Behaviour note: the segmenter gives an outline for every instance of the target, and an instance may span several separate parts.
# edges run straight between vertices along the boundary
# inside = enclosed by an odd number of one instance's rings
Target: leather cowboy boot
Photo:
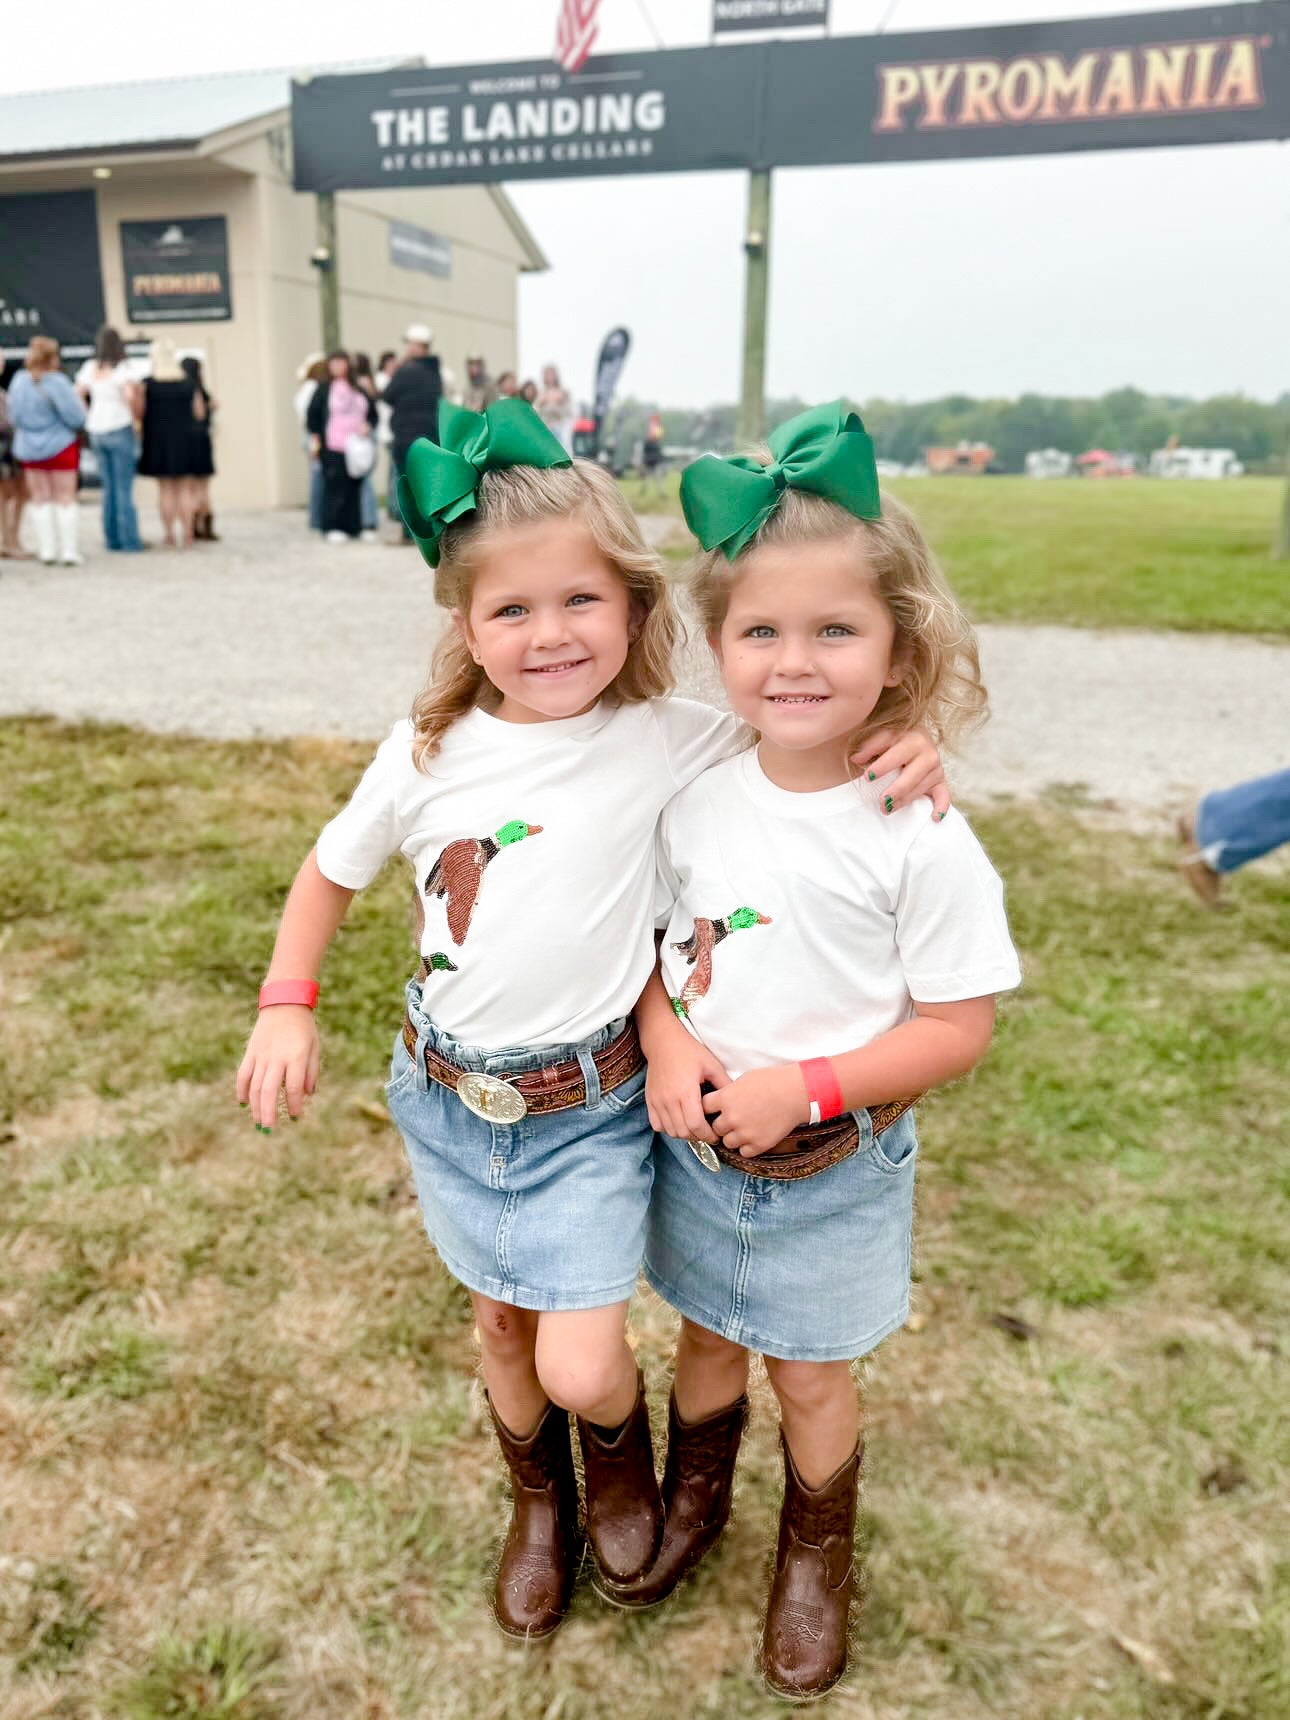
[[[548,1635],[558,1627],[567,1612],[580,1559],[577,1487],[566,1411],[550,1404],[532,1435],[519,1440],[499,1419],[489,1400],[489,1410],[512,1480],[513,1510],[496,1579],[492,1609],[499,1627],[508,1635],[533,1639]]]
[[[606,1430],[577,1417],[577,1424],[584,1462],[587,1536],[601,1580],[612,1588],[636,1581],[648,1569],[657,1551],[663,1527],[663,1509],[655,1472],[643,1378],[639,1371],[636,1401],[626,1421],[618,1429]]]
[[[694,1569],[719,1538],[729,1517],[736,1459],[749,1410],[747,1396],[742,1396],[734,1403],[692,1424],[680,1420],[674,1398],[670,1401],[668,1448],[662,1487],[665,1524],[657,1558],[641,1579],[628,1586],[606,1585],[602,1592],[623,1608],[642,1609],[660,1603]]]
[[[863,1444],[820,1489],[808,1490],[801,1481],[781,1431],[785,1468],[785,1492],[781,1514],[776,1563],[761,1646],[760,1665],[767,1686],[777,1695],[801,1701],[822,1695],[843,1675],[847,1659],[848,1614],[854,1586],[853,1536]]]

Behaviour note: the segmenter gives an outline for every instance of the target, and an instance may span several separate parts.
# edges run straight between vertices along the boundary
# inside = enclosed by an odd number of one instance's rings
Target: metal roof
[[[312,67],[134,82],[0,96],[0,157],[33,157],[99,150],[107,151],[167,144],[193,144],[210,135],[289,106],[291,78],[325,69]],[[388,60],[325,67],[328,72],[381,69],[392,63]]]

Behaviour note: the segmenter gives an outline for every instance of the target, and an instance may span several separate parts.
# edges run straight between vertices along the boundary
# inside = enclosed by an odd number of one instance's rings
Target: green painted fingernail
[[[885,813],[891,813],[893,809],[893,800],[891,796],[885,796],[883,801]]]
[[[867,774],[867,778],[870,782],[876,780],[876,774],[871,768]]]

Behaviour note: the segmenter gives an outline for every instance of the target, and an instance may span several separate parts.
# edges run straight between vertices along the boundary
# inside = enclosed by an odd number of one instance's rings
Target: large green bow
[[[548,468],[570,466],[570,456],[527,401],[514,396],[492,402],[481,415],[447,402],[440,407],[438,444],[422,437],[412,444],[396,488],[399,510],[429,566],[438,567],[440,539],[445,528],[476,507],[479,481],[485,471],[521,466]]]
[[[863,520],[880,518],[881,507],[873,444],[859,417],[838,402],[808,410],[782,423],[767,439],[775,460],[766,466],[746,456],[702,458],[684,470],[679,488],[686,522],[705,549],[720,548],[730,561],[744,549],[776,508],[786,487],[826,497]]]

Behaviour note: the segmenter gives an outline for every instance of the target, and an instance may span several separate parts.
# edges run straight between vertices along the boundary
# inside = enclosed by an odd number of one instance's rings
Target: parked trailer
[[[1238,477],[1244,473],[1244,467],[1231,449],[1179,447],[1154,451],[1150,457],[1149,472],[1151,476],[1172,479],[1217,479]]]

